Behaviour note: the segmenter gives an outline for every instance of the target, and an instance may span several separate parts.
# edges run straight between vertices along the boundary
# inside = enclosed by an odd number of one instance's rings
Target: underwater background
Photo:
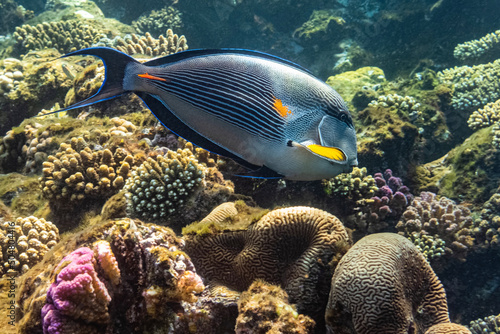
[[[423,0],[419,1],[347,0],[0,0],[0,289],[0,332],[5,333],[490,333],[500,333],[500,8],[498,0]],[[242,48],[266,52],[299,63],[333,88],[347,101],[357,132],[359,168],[328,180],[306,182],[236,177],[245,170],[232,161],[196,147],[163,127],[134,93],[85,108],[45,115],[96,94],[105,76],[102,62],[92,57],[57,58],[63,54],[91,46],[108,46],[143,60],[197,48]]]

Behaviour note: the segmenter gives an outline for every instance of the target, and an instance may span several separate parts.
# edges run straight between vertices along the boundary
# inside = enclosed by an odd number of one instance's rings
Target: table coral
[[[130,55],[141,54],[156,57],[163,56],[178,52],[183,51],[188,49],[186,38],[182,34],[180,37],[170,29],[167,29],[166,36],[160,35],[157,40],[150,35],[147,31],[144,36],[132,34],[124,39],[118,37],[114,43],[114,47],[119,50]]]
[[[24,218],[19,217],[14,221],[7,221],[0,224],[0,256],[2,263],[0,270],[1,275],[7,274],[11,276],[14,275],[24,273],[36,264],[41,261],[46,253],[59,242],[59,232],[57,227],[50,222],[42,218],[39,219],[33,216]]]
[[[90,24],[79,20],[67,20],[69,21],[48,22],[44,22],[35,26],[27,24],[17,27],[13,35],[16,42],[16,47],[19,53],[25,53],[34,50],[40,50],[46,48],[54,48],[62,53],[66,53],[89,47],[93,44],[98,42],[100,38],[106,36],[102,34]]]
[[[415,197],[414,201],[403,214],[400,221],[396,226],[400,234],[409,237],[415,232],[432,236],[433,238],[445,241],[445,251],[444,255],[465,261],[468,251],[473,247],[473,232],[472,227],[473,221],[471,215],[470,210],[462,205],[458,205],[453,201],[445,197],[438,198],[434,193],[428,192],[422,192],[419,196]]]
[[[458,59],[463,60],[478,58],[489,52],[496,49],[498,50],[500,46],[500,30],[497,30],[482,37],[478,39],[465,42],[457,45],[454,50],[454,57]]]
[[[168,151],[165,156],[158,155],[154,158],[150,157],[134,170],[132,171],[131,176],[126,182],[125,189],[128,193],[129,203],[128,207],[132,214],[142,218],[151,219],[160,219],[172,214],[178,210],[202,184],[204,176],[204,167],[200,165],[190,150],[186,149],[183,150],[179,149],[176,151]]]
[[[272,211],[244,231],[225,232],[212,235],[194,236],[190,235],[186,237],[186,251],[191,257],[201,276],[211,282],[224,285],[240,291],[246,290],[255,279],[262,279],[273,284],[280,284],[289,295],[291,303],[297,303],[299,312],[305,312],[309,315],[316,314],[324,305],[322,301],[326,301],[324,292],[321,288],[331,269],[326,265],[339,250],[338,242],[346,244],[349,240],[345,228],[335,216],[321,210],[307,207],[291,207]]]
[[[138,19],[132,22],[132,25],[139,34],[144,34],[148,32],[154,36],[158,36],[168,30],[166,29],[171,29],[177,31],[183,26],[182,19],[182,14],[176,8],[168,6],[157,11],[155,10],[152,11],[147,15],[140,16]]]
[[[43,165],[43,175],[40,179],[41,186],[44,194],[52,203],[56,204],[63,200],[68,200],[72,202],[79,202],[86,198],[88,199],[101,200],[111,196],[123,187],[135,160],[125,149],[119,147],[112,147],[93,151],[83,137],[72,138],[70,144],[62,143],[56,155],[50,155]]]
[[[352,328],[359,334],[368,333],[422,333],[433,325],[449,321],[446,297],[444,289],[432,269],[422,255],[410,241],[403,237],[392,233],[380,233],[367,236],[360,240],[346,253],[337,266],[331,282],[331,289],[326,314],[327,328],[333,333],[352,333],[347,329]]]
[[[238,303],[239,314],[236,323],[235,330],[236,334],[252,333],[258,334],[275,333],[291,333],[302,334],[313,333],[315,322],[307,316],[297,313],[295,307],[289,304],[287,293],[278,286],[271,285],[259,280],[253,283],[246,291],[242,293]]]

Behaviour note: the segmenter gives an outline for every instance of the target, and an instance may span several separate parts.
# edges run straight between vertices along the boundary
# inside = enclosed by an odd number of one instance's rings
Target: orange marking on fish
[[[283,105],[281,100],[276,98],[274,98],[274,105],[273,103],[274,108],[281,116],[285,118],[293,114],[289,109],[287,106]]]
[[[167,81],[166,79],[151,75],[147,73],[143,73],[145,74],[138,74],[139,77],[147,79],[162,81]]]

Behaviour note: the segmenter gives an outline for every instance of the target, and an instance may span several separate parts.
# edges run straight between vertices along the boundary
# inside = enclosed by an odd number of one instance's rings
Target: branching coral
[[[496,60],[487,64],[483,64],[471,67],[465,66],[446,69],[438,73],[438,77],[441,82],[453,86],[454,90],[451,103],[452,107],[457,111],[464,112],[467,116],[474,110],[482,107],[491,102],[494,102],[500,99],[500,84],[497,82],[500,75],[500,60]]]
[[[473,232],[476,246],[481,250],[492,248],[498,248],[500,245],[500,193],[494,193],[491,197],[483,206],[483,208],[480,213],[480,217],[474,221]]]
[[[2,261],[2,265],[0,268],[0,275],[7,274],[11,276],[17,274],[24,273],[40,261],[43,257],[59,240],[59,232],[57,227],[43,218],[39,219],[33,216],[24,218],[20,217],[13,221],[9,221],[5,222],[0,225],[0,257]]]
[[[470,322],[469,327],[471,333],[474,334],[494,333],[497,334],[500,332],[500,315],[493,315],[483,319],[479,319]]]
[[[123,187],[135,160],[126,150],[120,147],[115,147],[110,149],[92,150],[83,138],[72,138],[70,145],[63,142],[55,156],[51,155],[43,165],[43,175],[40,179],[42,189],[44,194],[50,201],[60,203],[61,200],[68,200],[72,202],[79,202],[85,198],[97,200],[101,200],[111,196]]]
[[[458,59],[463,60],[478,58],[484,54],[496,49],[497,51],[500,47],[500,29],[484,36],[479,39],[465,42],[457,45],[454,50],[454,57]]]
[[[255,279],[263,279],[273,284],[279,284],[286,290],[292,303],[297,303],[299,312],[316,313],[326,301],[320,288],[331,269],[326,265],[338,251],[337,242],[348,242],[347,232],[341,222],[334,216],[318,209],[306,207],[291,207],[272,211],[263,217],[246,231],[227,232],[208,236],[188,236],[186,242],[186,251],[191,257],[202,277],[212,282],[225,285],[240,291],[246,290]]]
[[[60,53],[65,53],[89,47],[105,36],[89,24],[81,21],[73,20],[68,21],[46,22],[33,26],[27,24],[17,28],[13,36],[17,43],[16,46],[21,54],[33,50],[40,50],[46,48],[56,48]]]
[[[200,165],[190,150],[182,150],[178,149],[177,151],[168,151],[165,156],[158,155],[154,158],[148,158],[145,162],[132,172],[131,177],[126,181],[125,189],[128,193],[129,203],[129,210],[136,216],[149,219],[161,219],[173,213],[182,206],[202,183],[204,176],[204,167]]]
[[[375,107],[379,106],[386,107],[394,107],[407,115],[412,120],[416,120],[420,116],[421,112],[421,104],[417,102],[414,97],[410,96],[401,96],[397,94],[389,94],[387,95],[380,95],[377,100],[374,100],[369,103],[368,106]]]
[[[6,58],[0,62],[0,95],[7,93],[14,88],[19,85],[20,81],[22,81],[24,77],[23,70],[23,66],[21,61],[15,58]]]
[[[189,49],[186,40],[186,39],[183,35],[179,37],[178,35],[173,33],[172,29],[167,29],[166,37],[161,34],[158,39],[153,38],[150,34],[146,32],[145,36],[141,36],[133,34],[128,38],[123,39],[118,37],[114,43],[114,47],[119,50],[130,55],[140,54],[157,57],[158,56],[163,56]]]
[[[348,200],[354,203],[362,199],[374,196],[378,188],[373,177],[367,174],[367,170],[365,167],[361,168],[355,167],[351,173],[341,174],[331,179],[323,181],[325,188],[325,192],[329,195],[342,198],[342,200]]]
[[[313,320],[307,316],[297,313],[296,308],[288,303],[288,295],[284,290],[277,286],[271,285],[257,279],[246,291],[242,293],[238,303],[239,314],[236,323],[235,330],[236,334],[252,333],[258,334],[273,333],[291,333],[302,334],[313,333],[313,329],[315,324]]]
[[[176,31],[183,26],[182,19],[182,14],[176,8],[172,7],[165,7],[158,11],[154,10],[148,15],[144,15],[140,17],[135,21],[132,22],[132,26],[136,29],[137,33],[142,34],[149,33],[154,36],[158,36],[163,33],[169,29]]]
[[[483,128],[488,127],[496,123],[500,122],[500,99],[496,101],[486,104],[483,108],[473,112],[468,120],[468,124],[471,129],[476,130]]]
[[[336,269],[331,282],[331,289],[326,314],[327,326],[332,333],[351,333],[346,329],[353,328],[358,334],[369,333],[393,334],[410,332],[415,333],[421,333],[435,324],[449,322],[447,302],[444,289],[432,269],[422,255],[410,241],[403,237],[392,233],[380,233],[367,236],[360,240],[343,256]]]
[[[420,233],[421,236],[425,234],[431,236],[435,239],[442,239],[445,243],[445,254],[440,255],[447,255],[462,261],[465,261],[468,251],[473,247],[473,239],[472,220],[469,209],[461,205],[456,205],[454,201],[444,197],[438,199],[436,195],[430,192],[422,192],[419,196],[414,199],[413,203],[403,214],[400,221],[396,226],[400,234],[409,237],[414,233]],[[420,238],[413,237],[414,241]]]

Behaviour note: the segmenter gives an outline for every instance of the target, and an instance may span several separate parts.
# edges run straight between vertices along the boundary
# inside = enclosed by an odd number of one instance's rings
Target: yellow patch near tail
[[[307,148],[312,152],[326,158],[333,160],[342,161],[346,161],[347,159],[346,155],[339,149],[338,148],[321,146],[322,145],[310,144],[312,145],[307,145]]]
[[[274,102],[273,106],[276,111],[277,111],[279,115],[285,118],[293,114],[289,109],[288,107],[283,105],[281,100],[276,98],[274,98]]]
[[[147,73],[143,73],[145,74],[138,74],[139,77],[147,79],[162,81],[167,81],[166,79],[151,75]]]

